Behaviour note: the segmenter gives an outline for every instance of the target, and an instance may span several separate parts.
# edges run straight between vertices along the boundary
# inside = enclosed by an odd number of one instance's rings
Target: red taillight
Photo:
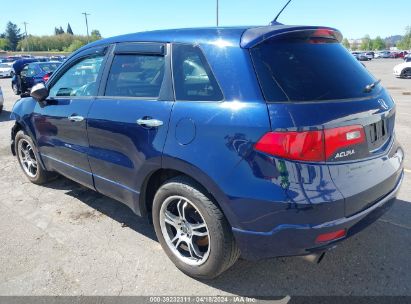
[[[47,74],[43,77],[43,81],[46,83],[49,79],[51,75],[49,74]]]
[[[332,156],[339,150],[343,148],[353,146],[365,142],[365,133],[363,127],[358,125],[359,126],[349,126],[331,129],[324,129],[325,139],[325,154],[327,160]]]
[[[313,161],[325,161],[335,154],[338,150],[365,142],[365,134],[362,126],[357,125],[330,129],[311,131],[306,131],[298,132],[294,131],[288,132],[268,132],[255,144],[255,150],[283,158],[292,160]]]
[[[333,241],[342,238],[346,236],[346,230],[344,229],[340,229],[342,230],[336,230],[338,231],[322,234],[321,234],[316,238],[315,242],[318,243],[323,243]]]
[[[255,146],[256,150],[269,154],[284,158],[296,160],[317,161],[324,161],[323,136],[323,131],[306,131],[304,132],[270,132],[266,134],[259,140]]]

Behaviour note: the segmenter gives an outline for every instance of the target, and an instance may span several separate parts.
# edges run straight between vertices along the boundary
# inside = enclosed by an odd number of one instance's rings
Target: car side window
[[[30,77],[31,77],[36,75],[36,71],[35,67],[29,67],[27,71],[27,75],[25,76]]]
[[[109,74],[104,96],[131,97],[152,97],[157,98],[160,93],[160,89],[164,78],[165,64],[165,60],[164,56],[148,55],[140,55],[136,54],[132,55],[125,55],[119,54],[114,57]]]
[[[57,81],[57,82],[51,87],[49,97],[85,96],[93,96],[97,94],[98,85],[96,82],[102,63],[104,55],[95,55],[97,56],[87,57],[82,59],[67,70]]]
[[[28,67],[27,65],[21,70],[20,75],[21,77],[25,77],[29,75],[27,75],[28,73]]]
[[[213,74],[200,48],[194,45],[178,44],[173,44],[173,71],[176,100],[207,101],[219,101],[223,100],[223,95]]]

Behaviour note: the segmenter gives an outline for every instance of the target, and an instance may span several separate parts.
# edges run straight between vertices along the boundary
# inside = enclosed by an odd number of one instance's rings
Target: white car
[[[405,78],[411,78],[411,57],[407,57],[404,62],[394,67],[394,74],[396,77]]]
[[[0,63],[0,77],[13,77],[14,75],[13,63]]]
[[[0,113],[2,112],[3,108],[4,100],[2,90],[0,86]]]

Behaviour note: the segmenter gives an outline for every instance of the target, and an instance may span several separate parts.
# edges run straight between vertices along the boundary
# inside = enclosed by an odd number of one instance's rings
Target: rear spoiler
[[[243,34],[241,38],[240,45],[243,48],[252,48],[256,46],[269,39],[276,37],[293,34],[294,33],[305,33],[303,32],[312,33],[317,33],[320,35],[317,37],[323,36],[327,36],[327,38],[332,38],[340,42],[342,41],[342,34],[336,29],[328,27],[310,26],[294,26],[278,24],[280,25],[277,25],[258,27],[247,29]]]

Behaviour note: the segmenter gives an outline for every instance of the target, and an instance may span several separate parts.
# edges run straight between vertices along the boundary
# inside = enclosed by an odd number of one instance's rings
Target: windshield
[[[370,92],[366,93],[364,88],[377,80],[337,41],[330,39],[307,39],[283,38],[264,42],[251,50],[251,54],[262,90],[267,101],[273,102],[284,101],[314,101],[359,98],[371,96]]]
[[[0,64],[0,68],[10,68],[11,66],[12,65],[6,64]]]

